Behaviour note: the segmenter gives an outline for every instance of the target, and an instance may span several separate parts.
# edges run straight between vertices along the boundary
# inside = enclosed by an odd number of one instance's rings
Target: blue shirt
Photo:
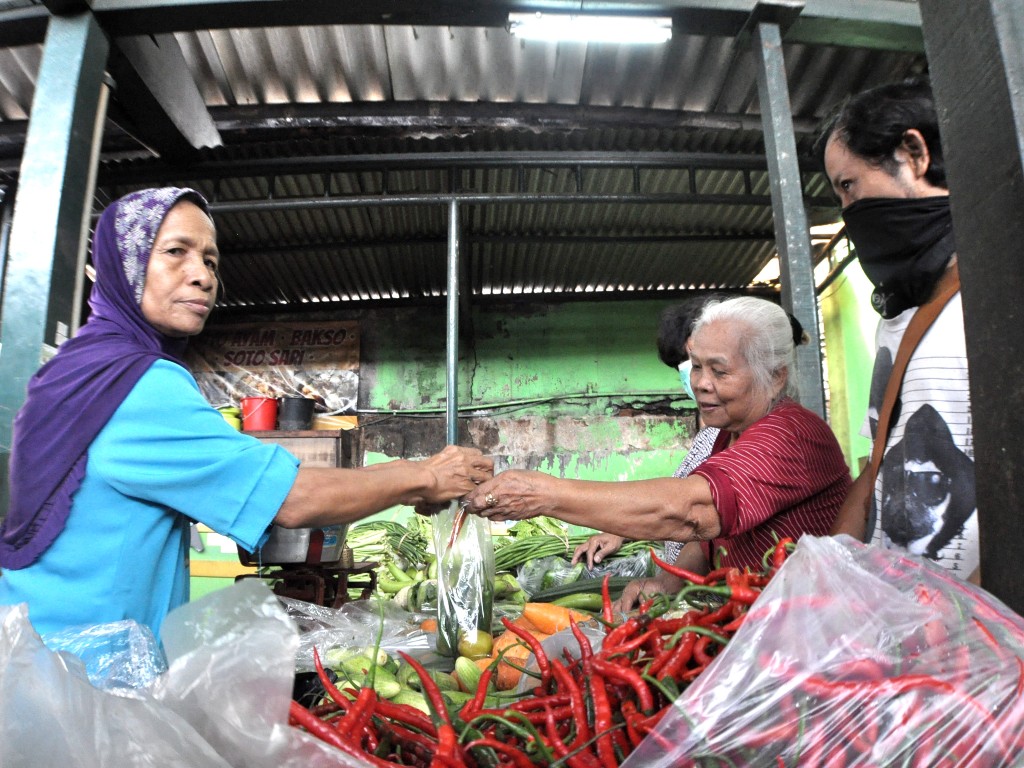
[[[299,460],[277,445],[267,445],[230,427],[201,395],[193,377],[183,367],[160,359],[147,371],[90,446],[85,477],[75,496],[65,529],[35,563],[23,569],[5,571],[0,579],[0,604],[28,603],[31,624],[41,635],[68,627],[132,619],[151,628],[157,637],[167,612],[189,600],[188,552],[190,519],[201,522],[250,551],[257,549],[296,478]]]

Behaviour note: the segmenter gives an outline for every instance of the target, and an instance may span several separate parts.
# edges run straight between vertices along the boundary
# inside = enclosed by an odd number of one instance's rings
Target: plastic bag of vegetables
[[[466,515],[459,529],[454,528],[459,509],[457,501],[432,517],[434,549],[437,554],[437,611],[438,629],[436,645],[438,654],[451,657],[462,655],[468,657],[487,656],[491,649],[492,614],[495,576],[494,553],[489,521],[474,515]]]
[[[899,766],[954,766],[958,768],[1020,765],[1024,747],[1024,619],[984,591],[965,582],[929,560],[859,543],[850,537],[805,537],[745,614],[738,631],[622,766],[649,768],[701,765],[742,765],[751,768],[798,765],[892,768]]]

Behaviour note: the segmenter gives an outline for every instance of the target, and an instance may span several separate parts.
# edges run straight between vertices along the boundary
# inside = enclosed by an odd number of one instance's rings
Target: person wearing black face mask
[[[877,443],[874,467],[869,465],[856,481],[832,531],[931,558],[963,578],[978,579],[979,557],[968,375],[951,210],[934,101],[927,79],[918,78],[872,89],[848,99],[823,125],[815,147],[840,203],[846,228],[865,273],[874,286],[871,303],[880,316],[868,416],[863,433]],[[905,357],[909,361],[902,373],[895,371],[893,406],[886,406],[884,395],[891,375]],[[920,477],[937,478],[922,495]]]

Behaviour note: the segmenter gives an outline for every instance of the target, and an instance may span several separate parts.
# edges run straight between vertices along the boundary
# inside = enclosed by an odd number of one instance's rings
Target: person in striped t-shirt
[[[836,437],[822,418],[795,402],[796,387],[790,373],[794,366],[794,342],[788,314],[773,302],[753,297],[740,297],[707,303],[695,324],[688,348],[692,364],[691,381],[703,424],[720,430],[710,457],[686,477],[604,482],[558,478],[536,471],[506,471],[479,485],[466,499],[469,511],[494,520],[519,520],[541,515],[627,537],[696,542],[701,546],[685,546],[677,564],[694,572],[707,573],[716,559],[723,566],[760,567],[763,554],[780,538],[828,534],[852,482]],[[630,583],[616,606],[626,611],[644,594],[674,591],[682,584],[666,574]]]

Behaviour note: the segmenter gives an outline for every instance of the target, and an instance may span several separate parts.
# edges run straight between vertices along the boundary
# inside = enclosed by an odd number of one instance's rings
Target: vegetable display
[[[348,740],[343,749],[370,765],[609,768],[673,768],[827,766],[831,768],[984,768],[1020,765],[1024,754],[1024,620],[987,593],[964,582],[933,563],[839,537],[804,537],[791,555],[789,542],[779,542],[756,573],[720,568],[707,575],[687,574],[654,560],[686,581],[675,597],[656,597],[620,622],[612,613],[608,588],[603,591],[600,617],[552,636],[506,617],[489,659],[459,659],[459,679],[469,698],[441,707],[445,693],[426,694],[429,725],[402,725],[397,737],[387,712],[371,708],[371,730]],[[513,694],[493,685],[507,667],[523,676]],[[356,709],[361,691],[352,689],[342,710]]]
[[[557,631],[566,618],[579,652],[548,656],[538,634],[505,617],[501,623],[518,641],[508,643],[482,670],[472,697],[457,708],[450,705],[433,675],[409,656],[402,656],[418,673],[430,713],[426,720],[421,711],[383,699],[376,693],[353,687],[340,691],[325,675],[322,680],[330,700],[312,710],[292,711],[291,723],[352,755],[361,754],[368,765],[434,766],[438,768],[509,765],[584,768],[617,766],[650,734],[678,696],[715,658],[745,618],[754,599],[784,560],[792,542],[780,541],[764,574],[723,569],[687,586],[675,599],[663,596],[647,601],[636,614],[619,623],[614,620],[607,577],[603,583],[601,615],[604,637],[596,648],[577,620],[586,616],[554,605],[539,604],[530,620]],[[537,669],[519,668],[536,686],[513,699],[501,699],[491,683],[505,657],[519,646],[531,652]]]

